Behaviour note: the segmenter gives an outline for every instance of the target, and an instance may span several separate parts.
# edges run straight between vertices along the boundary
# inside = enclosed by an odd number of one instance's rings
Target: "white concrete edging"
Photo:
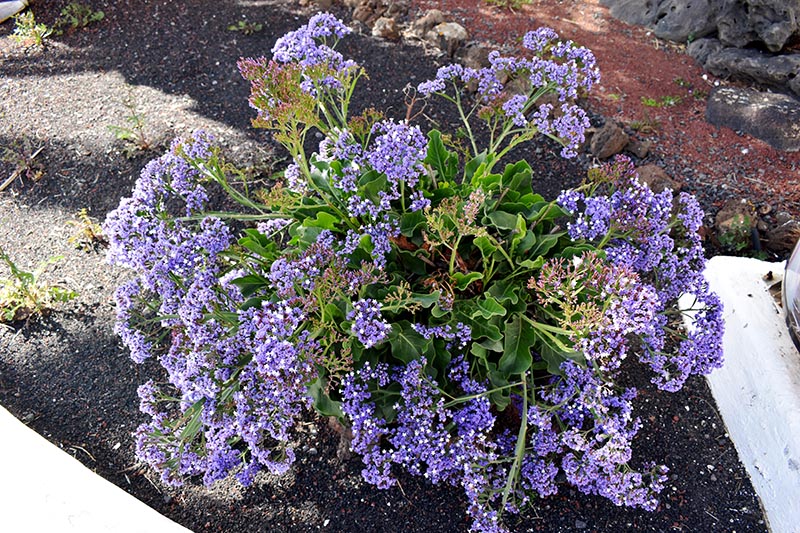
[[[706,378],[731,438],[761,500],[772,533],[800,533],[800,354],[791,340],[785,321],[785,312],[777,306],[763,278],[770,271],[778,280],[783,277],[784,263],[770,263],[748,258],[717,256],[708,261],[705,275],[711,287],[720,297],[724,305],[725,331],[723,341],[725,362],[722,368],[714,371]]]
[[[0,529],[6,532],[101,533],[191,533],[191,531],[161,515],[131,495],[96,474],[23,424],[6,410],[0,406],[0,455],[3,459],[2,482],[0,486]]]

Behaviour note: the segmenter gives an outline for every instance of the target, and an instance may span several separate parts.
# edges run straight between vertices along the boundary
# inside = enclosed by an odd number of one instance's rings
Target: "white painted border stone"
[[[0,529],[5,532],[98,533],[191,533],[191,531],[161,515],[123,490],[102,478],[23,424],[6,410],[0,406],[0,456],[3,466],[0,487]]]
[[[770,263],[748,258],[717,256],[708,261],[705,275],[711,287],[723,300],[726,326],[723,340],[725,361],[723,367],[711,373],[707,379],[730,436],[762,502],[772,533],[800,533],[800,354],[791,340],[785,322],[785,313],[777,307],[763,276],[770,272],[782,278],[785,263]]]

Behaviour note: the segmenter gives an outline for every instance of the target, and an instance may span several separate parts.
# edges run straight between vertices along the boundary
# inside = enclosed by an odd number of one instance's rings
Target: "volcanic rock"
[[[622,151],[629,142],[629,137],[615,121],[609,119],[592,137],[590,145],[591,152],[599,159],[605,159]]]
[[[788,151],[800,151],[800,101],[789,96],[731,87],[722,87],[713,90],[708,100],[706,111],[706,120],[713,125],[726,127],[747,133],[766,142],[776,149]]]

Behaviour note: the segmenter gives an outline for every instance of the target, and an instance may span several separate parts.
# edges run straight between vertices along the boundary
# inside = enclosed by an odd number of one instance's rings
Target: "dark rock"
[[[779,254],[791,251],[800,238],[800,222],[794,220],[790,220],[767,231],[764,244],[771,251]]]
[[[800,54],[770,55],[751,49],[724,48],[708,55],[703,67],[711,73],[719,77],[736,79],[755,83],[766,87],[770,87],[786,91],[789,87],[789,83],[795,79],[800,71]]]
[[[642,141],[634,137],[630,137],[628,144],[624,148],[624,150],[632,154],[638,158],[642,159],[647,156],[652,146],[652,142],[648,140]]]
[[[390,40],[398,40],[400,36],[395,19],[386,17],[380,17],[375,22],[372,28],[372,36]]]
[[[445,22],[437,25],[426,34],[426,39],[446,52],[448,56],[453,57],[456,51],[469,37],[467,30],[459,24],[454,22]]]
[[[687,47],[687,53],[696,61],[701,65],[705,66],[708,56],[721,50],[725,47],[718,39],[710,38],[702,38],[692,41]]]
[[[709,98],[706,110],[706,120],[716,126],[724,126],[737,131],[742,131],[762,140],[779,150],[792,151],[800,150],[800,101],[788,96],[730,87],[714,89]]]
[[[610,8],[611,15],[630,24],[652,27],[658,37],[681,42],[692,40],[716,32],[723,44],[740,48],[761,42],[773,53],[785,47],[792,37],[800,33],[800,0],[601,0],[602,4]]]
[[[800,75],[796,75],[795,77],[791,79],[788,85],[790,90],[795,94],[799,96],[800,96]]]
[[[590,145],[591,152],[599,159],[605,159],[622,151],[629,142],[629,138],[622,128],[613,121],[608,119],[601,129],[594,133]]]
[[[636,169],[639,176],[639,180],[643,183],[648,185],[651,190],[656,193],[661,193],[666,189],[670,189],[674,192],[680,191],[682,185],[674,180],[660,167],[654,164],[648,164]]]
[[[629,24],[636,25],[648,26],[655,22],[658,14],[658,0],[601,0],[601,4],[610,8],[612,16]]]
[[[792,35],[800,31],[800,0],[727,0],[717,23],[719,39],[724,44],[740,48],[756,42],[763,42],[770,51],[776,52],[782,49]]]
[[[678,42],[685,42],[690,38],[703,37],[710,34],[716,30],[716,21],[720,7],[720,2],[713,0],[661,0],[656,13],[656,22],[654,32],[658,37]]]

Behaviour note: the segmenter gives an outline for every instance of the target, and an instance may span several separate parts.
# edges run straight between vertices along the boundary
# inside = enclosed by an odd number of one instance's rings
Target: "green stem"
[[[514,460],[511,467],[503,493],[502,503],[500,507],[500,512],[503,512],[506,508],[507,503],[513,487],[517,481],[525,453],[525,443],[527,435],[527,412],[528,408],[527,377],[523,372],[522,388],[523,386],[522,396],[523,402],[522,411],[520,415],[521,421],[516,444]]]

